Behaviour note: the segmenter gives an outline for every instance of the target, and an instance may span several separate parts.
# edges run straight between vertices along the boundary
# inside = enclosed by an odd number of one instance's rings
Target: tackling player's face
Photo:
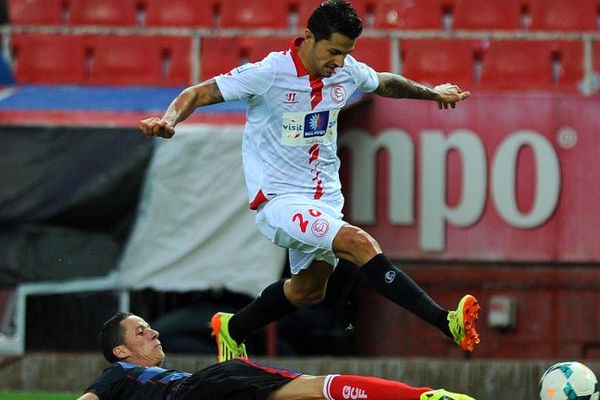
[[[165,357],[160,341],[158,339],[159,333],[151,328],[147,322],[138,316],[133,315],[124,319],[120,323],[124,333],[124,345],[117,346],[115,349],[117,357],[126,361],[146,366],[156,366],[161,364]]]
[[[335,69],[344,66],[345,57],[354,50],[356,40],[347,37],[339,33],[333,33],[329,39],[323,39],[317,42],[314,41],[314,37],[310,31],[306,38],[308,46],[308,53],[307,68],[310,73],[321,77],[330,77],[335,73]]]

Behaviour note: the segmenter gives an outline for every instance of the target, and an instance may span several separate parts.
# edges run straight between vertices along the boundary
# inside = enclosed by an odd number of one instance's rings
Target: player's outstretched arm
[[[210,79],[199,84],[187,88],[180,93],[171,103],[162,117],[151,117],[140,121],[139,128],[145,136],[152,137],[156,137],[171,138],[175,133],[175,128],[176,124],[188,118],[198,106],[199,107],[219,103],[224,101],[223,97],[214,79]]]
[[[457,102],[465,99],[470,96],[470,92],[464,91],[456,85],[447,83],[430,88],[427,86],[409,79],[397,74],[387,73],[378,73],[379,81],[379,87],[373,92],[379,95],[386,97],[431,100],[437,101],[439,108],[448,108],[448,104],[454,109]]]

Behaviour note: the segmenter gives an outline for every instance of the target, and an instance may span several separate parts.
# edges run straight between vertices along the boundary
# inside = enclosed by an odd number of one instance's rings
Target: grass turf
[[[78,398],[83,393],[68,393],[64,392],[60,393],[34,392],[10,392],[0,391],[0,400],[73,400]]]

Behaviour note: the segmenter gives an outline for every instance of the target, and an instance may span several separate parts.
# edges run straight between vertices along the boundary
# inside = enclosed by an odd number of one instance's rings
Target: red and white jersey
[[[244,172],[249,195],[250,207],[254,209],[260,204],[276,195],[287,194],[299,194],[341,207],[343,199],[338,171],[340,163],[337,153],[337,121],[340,110],[355,91],[373,92],[379,83],[376,71],[348,55],[342,68],[338,68],[332,76],[325,78],[309,76],[296,51],[303,39],[293,40],[290,50],[271,53],[260,62],[243,65],[215,78],[225,101],[242,99],[247,101],[248,107],[242,147]]]

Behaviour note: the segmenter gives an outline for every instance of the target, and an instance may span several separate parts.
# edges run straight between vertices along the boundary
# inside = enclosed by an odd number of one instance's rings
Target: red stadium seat
[[[141,85],[164,86],[183,86],[190,83],[190,53],[191,39],[187,37],[115,36],[95,36],[87,38],[86,43],[92,58],[90,71],[85,83],[96,85]]]
[[[219,26],[222,28],[255,28],[259,27],[270,28],[288,28],[290,25],[289,20],[290,4],[283,0],[260,0],[250,1],[228,0],[219,0],[219,9],[220,21]]]
[[[214,7],[209,1],[187,0],[170,0],[168,3],[163,0],[148,0],[146,4],[146,18],[145,25],[149,27],[214,27],[213,19]]]
[[[8,0],[8,6],[9,22],[14,25],[59,25],[65,23],[64,17],[67,11],[63,9],[63,0]]]
[[[70,3],[70,16],[69,20],[72,25],[87,25],[134,27],[138,25],[137,17],[138,15],[138,4],[136,0],[72,0]]]
[[[390,71],[392,66],[391,57],[392,54],[391,49],[391,40],[388,38],[359,38],[356,42],[355,50],[351,55],[358,60],[367,64],[379,72],[383,72]]]
[[[53,34],[15,34],[12,39],[13,53],[16,61],[15,66],[15,75],[17,82],[24,84],[80,84],[84,82],[86,72],[85,65],[85,50],[82,36],[57,35]]]
[[[583,77],[583,46],[581,42],[551,41],[502,40],[492,41],[484,56],[480,87],[492,89],[527,90],[576,89],[579,82]]]
[[[501,29],[514,30],[522,28],[522,4],[521,0],[457,0],[454,8],[453,29],[470,29],[474,30],[497,29]]]
[[[252,62],[259,61],[272,51],[283,51],[289,49],[291,40],[287,38],[235,37],[220,37],[216,38],[204,38],[202,42],[202,54],[201,58],[202,80],[224,73],[246,62]],[[368,38],[360,38],[352,55],[360,61],[368,64],[378,71],[389,71],[391,67],[390,49],[391,43],[390,39]]]
[[[533,0],[533,4],[531,10],[531,22],[530,29],[535,30],[583,31],[598,31],[598,9],[599,3],[595,0],[579,0],[575,1],[553,0]]]
[[[446,9],[449,8],[449,3],[442,0],[382,0],[375,3],[374,16],[374,23],[373,27],[377,29],[443,29],[443,19]]]
[[[402,40],[400,44],[403,64],[402,74],[408,78],[420,82],[435,85],[448,82],[456,84],[465,89],[473,88],[476,83],[474,70],[475,60],[480,57],[482,45],[480,41],[452,39],[445,40],[437,39],[414,39],[412,40]]]
[[[283,51],[289,49],[291,40],[287,38],[279,38],[251,37],[247,36],[245,37],[208,37],[202,39],[201,65],[201,79],[205,80],[221,74],[229,72],[231,69],[247,62],[254,62],[259,61],[272,51]]]

